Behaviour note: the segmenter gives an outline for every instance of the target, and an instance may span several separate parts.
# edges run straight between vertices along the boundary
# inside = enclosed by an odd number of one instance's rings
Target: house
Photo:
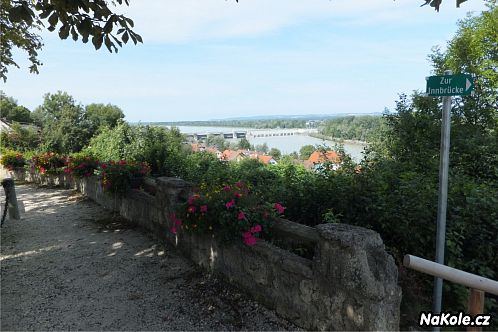
[[[203,144],[195,143],[193,143],[191,144],[192,152],[201,152],[206,150],[206,146]]]
[[[318,170],[322,169],[326,163],[332,164],[332,170],[336,170],[340,167],[341,161],[339,156],[336,151],[329,150],[325,152],[321,151],[314,151],[306,161],[304,161],[304,165],[307,169]]]
[[[268,155],[257,155],[257,159],[263,163],[265,164],[269,164],[273,165],[278,163],[277,162],[272,156]]]
[[[224,150],[222,154],[221,160],[228,161],[237,161],[237,162],[248,157],[243,151],[244,150],[235,150],[237,151],[231,150]]]
[[[212,154],[216,155],[216,156],[218,159],[222,159],[223,155],[223,153],[216,148],[214,147],[207,147],[205,151]]]

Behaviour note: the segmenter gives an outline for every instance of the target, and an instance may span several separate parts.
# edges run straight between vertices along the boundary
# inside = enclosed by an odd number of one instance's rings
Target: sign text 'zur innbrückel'
[[[455,75],[433,76],[427,77],[426,95],[431,96],[447,96],[466,95],[470,95],[473,90],[474,86],[473,80],[470,74],[457,74]]]

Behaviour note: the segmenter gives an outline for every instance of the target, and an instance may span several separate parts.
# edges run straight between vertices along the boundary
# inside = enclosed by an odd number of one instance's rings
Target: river
[[[339,142],[328,140],[324,140],[306,135],[281,136],[257,137],[247,137],[249,142],[254,145],[259,145],[266,143],[270,149],[275,148],[279,149],[284,154],[288,154],[294,152],[294,151],[299,153],[300,148],[305,145],[326,145],[332,148]],[[213,127],[191,126],[176,126],[181,132],[186,134],[201,133],[227,133],[235,131],[244,131],[249,132],[257,129],[250,128],[230,127]],[[358,143],[344,142],[343,144],[345,152],[349,154],[352,158],[354,160],[358,162],[363,158],[363,151],[366,145],[363,143]],[[264,132],[272,131],[272,129],[265,129]],[[231,142],[236,140],[227,140]],[[279,129],[274,129],[276,132]]]

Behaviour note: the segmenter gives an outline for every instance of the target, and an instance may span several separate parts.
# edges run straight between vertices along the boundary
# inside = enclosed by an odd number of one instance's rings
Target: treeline
[[[267,119],[263,120],[224,120],[202,121],[190,121],[168,122],[155,122],[150,124],[156,125],[179,126],[196,126],[219,127],[235,127],[250,128],[261,129],[284,128],[305,128],[307,120],[299,119]]]
[[[324,136],[341,139],[354,140],[371,142],[375,140],[386,127],[385,119],[380,116],[348,116],[325,121],[320,132]]]

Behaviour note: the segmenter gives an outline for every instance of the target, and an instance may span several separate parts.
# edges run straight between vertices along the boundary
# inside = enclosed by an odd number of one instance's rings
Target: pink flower
[[[245,239],[254,236],[250,233],[252,232],[247,231],[247,232],[242,233],[242,237]]]
[[[246,216],[244,212],[242,211],[240,211],[238,215],[238,220],[245,220],[246,218]]]
[[[251,227],[250,232],[253,233],[258,233],[262,231],[262,228],[260,224],[255,225],[257,226]]]
[[[239,187],[237,188],[242,188],[243,186],[243,182],[239,181],[235,183],[235,186]]]
[[[202,213],[206,213],[208,211],[208,207],[207,205],[204,205],[200,206],[200,212]]]
[[[285,209],[281,204],[277,203],[275,203],[274,206],[275,210],[279,213],[277,214],[283,214]]]
[[[200,196],[197,194],[190,196],[187,202],[188,202],[188,204],[192,205]]]
[[[171,213],[173,214],[169,214],[171,215],[169,216],[172,221],[173,222],[175,226],[180,226],[182,225],[182,221],[178,218],[177,218],[175,213]]]
[[[170,228],[170,231],[171,233],[176,235],[177,234],[177,230],[175,226],[174,226]]]
[[[235,199],[236,198],[240,198],[242,195],[241,194],[237,192],[237,193],[234,194]]]
[[[194,206],[189,206],[187,210],[188,213],[195,213],[196,209],[196,207]]]
[[[249,246],[252,246],[256,244],[257,240],[256,237],[252,236],[246,238],[245,237],[243,241],[244,243],[245,244]]]
[[[229,192],[231,189],[231,187],[229,186],[224,186],[223,190],[226,192]]]
[[[235,200],[233,198],[232,200],[226,203],[225,205],[227,209],[228,209],[232,208],[235,204]]]

